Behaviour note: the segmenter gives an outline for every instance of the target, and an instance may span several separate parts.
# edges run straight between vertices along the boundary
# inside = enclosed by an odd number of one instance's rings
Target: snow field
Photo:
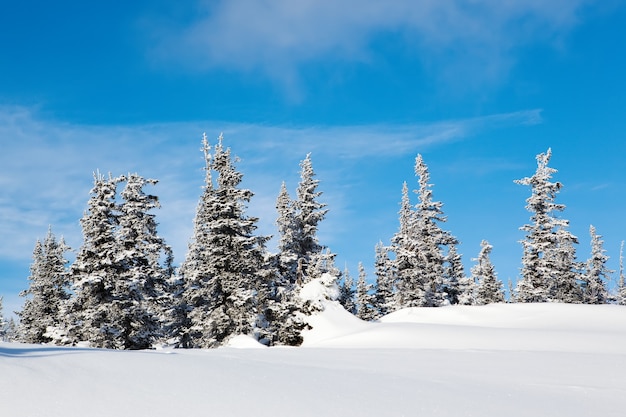
[[[328,303],[325,310],[313,317],[302,348],[265,348],[243,335],[232,340],[229,347],[211,350],[116,351],[0,343],[0,415],[15,417],[133,416],[148,417],[179,415],[210,416],[535,416],[623,416],[626,405],[626,307],[553,304],[501,305],[407,309],[385,316],[380,323],[365,323],[351,316],[334,303]]]

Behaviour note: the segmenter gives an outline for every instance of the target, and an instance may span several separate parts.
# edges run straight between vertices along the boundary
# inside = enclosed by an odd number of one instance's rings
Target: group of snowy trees
[[[517,184],[531,186],[531,195],[527,200],[527,210],[531,212],[531,223],[520,228],[527,233],[523,242],[522,275],[512,297],[517,302],[543,302],[550,301],[572,303],[603,304],[609,302],[613,298],[621,304],[625,304],[623,277],[619,283],[617,297],[612,297],[607,290],[607,280],[612,272],[606,266],[608,258],[603,247],[603,242],[593,226],[590,226],[591,246],[591,256],[586,263],[577,261],[575,247],[579,239],[567,230],[570,222],[556,215],[566,207],[555,202],[558,193],[562,187],[561,183],[552,181],[552,175],[557,171],[547,165],[552,155],[550,149],[545,153],[537,155],[538,166],[534,176],[515,181]],[[621,269],[620,276],[624,277]]]
[[[380,242],[375,246],[374,283],[369,283],[364,266],[359,263],[356,283],[347,268],[341,274],[334,264],[335,255],[317,240],[317,229],[327,213],[309,155],[301,162],[301,178],[293,200],[283,182],[277,200],[278,253],[270,253],[265,246],[270,237],[256,235],[258,219],[245,213],[253,192],[240,186],[243,176],[237,169],[230,149],[223,146],[221,135],[213,148],[204,136],[202,144],[206,174],[187,254],[179,269],[174,268],[172,250],[158,234],[153,209],[159,207],[158,197],[144,193],[144,186],[157,184],[136,174],[118,177],[95,175],[87,210],[81,220],[83,242],[71,266],[64,255],[70,249],[49,230],[44,242],[36,241],[28,289],[20,294],[26,297],[17,330],[3,321],[0,336],[7,338],[9,334],[24,342],[74,345],[87,342],[90,346],[119,349],[146,349],[162,343],[189,348],[210,348],[225,344],[233,335],[246,334],[267,345],[299,345],[307,325],[306,317],[321,306],[300,296],[301,287],[320,277],[347,310],[364,320],[372,320],[405,307],[434,307],[453,304],[480,305],[504,301],[504,291],[489,257],[493,248],[485,239],[469,275],[465,274],[457,239],[440,225],[446,221],[441,202],[434,200],[429,171],[420,154],[416,157],[415,166],[417,203],[412,205],[406,181],[402,189],[398,229],[388,246]],[[531,214],[531,223],[520,228],[525,232],[522,277],[508,299],[515,302],[626,303],[622,258],[618,294],[610,296],[605,286],[609,272],[600,236],[591,228],[593,254],[586,264],[576,261],[575,247],[579,240],[567,230],[568,222],[555,215],[565,208],[554,200],[562,184],[550,181],[555,170],[547,166],[551,153],[537,155],[538,168],[534,176],[516,181],[532,188],[527,207]],[[119,198],[117,192],[120,184],[125,184]]]

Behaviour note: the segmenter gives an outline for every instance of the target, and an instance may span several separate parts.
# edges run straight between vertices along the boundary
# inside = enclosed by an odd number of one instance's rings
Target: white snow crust
[[[187,350],[121,351],[0,343],[0,415],[14,417],[108,417],[115,416],[154,417],[178,415],[203,416],[441,416],[445,417],[586,416],[625,416],[626,404],[626,307],[608,305],[522,304],[405,309],[389,315],[374,323],[363,322],[346,312],[336,302],[326,301],[324,311],[312,317],[301,348],[264,348],[247,336],[234,337],[228,347],[211,350]]]

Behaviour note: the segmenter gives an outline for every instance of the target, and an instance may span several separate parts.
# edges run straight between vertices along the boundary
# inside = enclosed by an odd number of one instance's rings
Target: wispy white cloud
[[[65,236],[69,244],[77,247],[80,243],[80,229],[78,221],[85,209],[94,171],[111,172],[115,175],[134,172],[161,180],[154,191],[161,198],[163,207],[158,214],[162,233],[174,247],[178,262],[184,256],[203,179],[203,161],[199,151],[201,134],[205,131],[213,137],[224,131],[226,142],[241,159],[240,166],[244,174],[245,185],[257,193],[250,207],[250,214],[261,218],[260,231],[264,234],[274,234],[275,200],[282,180],[287,180],[293,188],[298,181],[299,161],[310,151],[328,175],[341,177],[344,164],[377,157],[389,158],[416,153],[437,145],[469,139],[481,132],[502,127],[537,123],[541,121],[540,110],[533,110],[468,119],[409,125],[386,125],[286,127],[228,123],[215,121],[127,126],[96,126],[71,124],[47,119],[35,110],[22,107],[0,107],[0,140],[4,149],[0,156],[0,186],[2,190],[0,202],[0,259],[29,260],[35,239],[45,235],[48,225],[52,225],[56,234]],[[342,215],[346,183],[326,181],[324,187],[326,201],[332,204],[336,231],[345,226],[349,214]]]
[[[441,75],[461,64],[467,77],[471,74],[476,77],[497,77],[511,65],[514,49],[532,42],[557,42],[579,22],[581,13],[587,5],[598,2],[593,0],[509,0],[505,1],[483,0],[400,0],[387,2],[372,0],[270,0],[266,1],[246,0],[212,1],[202,0],[193,19],[183,24],[172,24],[168,31],[159,22],[160,40],[154,52],[160,58],[198,69],[219,68],[241,71],[260,71],[289,87],[297,83],[299,67],[308,63],[324,61],[339,62],[367,61],[384,58],[377,55],[371,43],[381,34],[394,34],[410,53],[421,58],[424,65]]]

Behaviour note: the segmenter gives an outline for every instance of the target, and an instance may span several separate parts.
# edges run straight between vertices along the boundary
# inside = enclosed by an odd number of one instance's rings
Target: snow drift
[[[229,347],[212,350],[115,351],[0,343],[0,415],[13,417],[144,416],[196,415],[231,416],[538,416],[622,416],[626,407],[626,307],[607,305],[523,304],[407,309],[385,316],[380,323],[362,323],[331,301],[322,312],[313,317],[302,348],[264,348],[245,336],[233,339]]]

